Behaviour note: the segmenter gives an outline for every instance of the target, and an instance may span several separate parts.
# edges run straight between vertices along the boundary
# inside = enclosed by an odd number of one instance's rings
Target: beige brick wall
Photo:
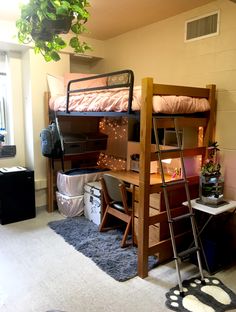
[[[222,164],[226,173],[225,180],[225,193],[233,199],[236,199],[236,172],[234,161],[236,154],[236,141],[235,137],[236,127],[236,42],[235,38],[236,30],[236,4],[227,0],[220,0],[209,3],[209,4],[165,20],[127,33],[107,41],[105,44],[105,60],[99,66],[105,71],[129,68],[135,71],[135,84],[140,84],[142,77],[154,77],[156,82],[174,84],[196,86],[203,86],[213,83],[217,85],[217,100],[218,104],[217,115],[216,139],[220,146],[222,154],[225,160]],[[219,35],[191,42],[184,42],[184,33],[185,21],[218,10],[220,11],[220,30]]]

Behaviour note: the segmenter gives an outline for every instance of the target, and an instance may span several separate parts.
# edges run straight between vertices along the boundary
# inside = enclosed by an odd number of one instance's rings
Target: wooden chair
[[[124,233],[121,243],[122,248],[127,246],[126,240],[129,232],[132,226],[132,207],[128,203],[128,198],[125,183],[113,176],[105,173],[101,179],[102,188],[105,204],[105,209],[104,214],[98,231],[105,231],[113,227],[105,227],[106,223],[107,225],[108,216],[111,215],[121,220],[126,223],[126,227]]]

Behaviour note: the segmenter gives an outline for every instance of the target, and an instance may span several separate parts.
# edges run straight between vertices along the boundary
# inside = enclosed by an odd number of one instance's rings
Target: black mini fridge
[[[34,175],[34,171],[26,169],[26,170],[10,172],[0,172],[0,222],[2,225],[20,221],[33,218],[36,216],[35,199]]]

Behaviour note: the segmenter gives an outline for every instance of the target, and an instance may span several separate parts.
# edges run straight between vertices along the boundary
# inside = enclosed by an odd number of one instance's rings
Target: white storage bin
[[[99,181],[91,182],[90,182],[84,185],[84,214],[86,218],[98,225],[100,225],[101,219],[101,184]]]
[[[57,177],[57,185],[58,191],[62,194],[69,196],[74,196],[83,195],[84,191],[84,185],[89,182],[96,181],[104,174],[104,171],[93,169],[78,169],[73,172],[73,170],[68,171],[69,173],[58,172]]]
[[[61,214],[66,217],[72,217],[79,216],[83,214],[84,206],[83,199],[83,195],[77,196],[69,196],[59,193],[61,192],[56,192],[56,196],[58,209]]]

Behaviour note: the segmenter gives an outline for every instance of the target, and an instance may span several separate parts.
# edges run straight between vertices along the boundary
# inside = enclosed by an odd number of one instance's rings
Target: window
[[[8,82],[7,67],[8,69],[7,62],[7,54],[4,52],[0,52],[0,141],[3,141],[4,138],[4,144],[9,144],[9,112],[8,89]]]

